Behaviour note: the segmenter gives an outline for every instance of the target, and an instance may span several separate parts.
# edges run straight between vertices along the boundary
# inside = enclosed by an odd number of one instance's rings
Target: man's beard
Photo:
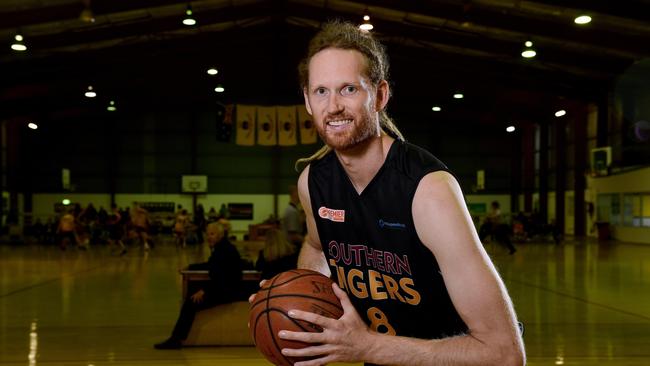
[[[359,124],[355,124],[355,119],[350,115],[343,113],[335,115],[329,115],[324,118],[324,123],[319,125],[317,129],[319,135],[326,145],[335,150],[342,151],[350,149],[370,139],[378,134],[377,127],[377,122],[373,121],[369,113],[364,112],[358,120]],[[327,121],[338,120],[351,118],[353,127],[342,133],[327,133]]]

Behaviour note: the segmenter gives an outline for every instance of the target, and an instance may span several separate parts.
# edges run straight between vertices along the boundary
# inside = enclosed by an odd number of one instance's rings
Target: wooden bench
[[[209,309],[198,311],[189,334],[184,344],[188,346],[252,346],[253,342],[248,329],[249,304],[247,300],[243,300],[231,303],[219,305]],[[186,298],[191,281],[209,281],[208,271],[204,270],[199,271],[181,270],[183,299]],[[251,293],[256,289],[261,278],[260,271],[243,270],[244,289],[241,297],[246,298],[247,290]]]

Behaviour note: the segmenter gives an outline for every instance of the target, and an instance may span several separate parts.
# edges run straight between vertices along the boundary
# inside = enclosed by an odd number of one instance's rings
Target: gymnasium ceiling
[[[190,2],[198,25],[190,27],[181,24],[188,1],[164,0],[0,0],[0,117],[34,113],[51,113],[55,110],[75,107],[88,84],[94,85],[100,96],[132,103],[157,95],[167,99],[208,100],[215,97],[214,86],[222,83],[227,91],[218,98],[235,102],[282,103],[286,95],[300,97],[295,74],[296,64],[303,53],[308,39],[325,20],[337,18],[360,23],[367,11],[375,28],[372,32],[387,44],[393,66],[392,74],[397,98],[407,98],[429,109],[432,104],[450,105],[453,92],[462,91],[467,97],[465,107],[456,109],[466,118],[499,119],[497,111],[490,116],[485,111],[507,110],[522,114],[533,111],[543,114],[564,98],[601,101],[617,80],[630,66],[650,57],[650,0],[609,1],[583,0],[442,0],[436,1],[402,0],[353,1],[349,0],[204,0]],[[28,51],[20,53],[11,50],[10,45],[17,30],[24,36]],[[533,41],[538,57],[524,60],[520,54],[527,40]],[[574,17],[589,14],[594,20],[586,26],[575,25]],[[86,6],[93,11],[95,22],[84,22],[79,16]],[[212,65],[221,72],[211,79],[204,71]]]

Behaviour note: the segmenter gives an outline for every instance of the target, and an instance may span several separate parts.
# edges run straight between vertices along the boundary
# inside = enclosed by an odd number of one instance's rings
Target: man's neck
[[[335,151],[337,156],[348,176],[358,194],[361,194],[380,169],[385,160],[391,145],[395,139],[383,133],[380,136],[374,137],[366,142],[354,148],[343,151]]]

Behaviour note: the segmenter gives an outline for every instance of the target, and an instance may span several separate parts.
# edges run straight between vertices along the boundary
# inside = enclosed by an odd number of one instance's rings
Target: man
[[[302,245],[304,237],[303,233],[304,213],[300,206],[300,201],[297,188],[294,184],[289,187],[290,200],[289,204],[285,210],[281,222],[284,233],[287,240],[298,248]]]
[[[336,362],[365,362],[371,364],[412,365],[522,365],[525,361],[523,345],[513,308],[503,283],[480,243],[457,182],[444,165],[426,151],[404,142],[400,133],[384,111],[390,95],[387,78],[388,64],[382,45],[352,24],[330,23],[311,41],[307,57],[301,65],[301,80],[306,106],[326,146],[305,161],[310,163],[300,175],[298,184],[300,199],[305,210],[308,230],[300,255],[298,267],[312,269],[331,276],[338,285],[333,286],[344,308],[344,315],[336,320],[297,310],[290,311],[290,317],[315,323],[324,329],[321,333],[279,331],[279,337],[313,344],[303,349],[282,349],[284,355],[294,357],[316,357],[312,360],[297,362],[295,366],[313,366]]]
[[[218,223],[210,223],[207,227],[207,241],[212,251],[207,263],[192,263],[187,269],[192,270],[209,270],[210,281],[184,301],[179,317],[170,338],[153,346],[157,349],[176,349],[181,348],[190,331],[196,313],[200,310],[206,309],[220,304],[235,301],[238,297],[242,279],[242,265],[240,256],[236,248],[224,234],[224,227]]]

